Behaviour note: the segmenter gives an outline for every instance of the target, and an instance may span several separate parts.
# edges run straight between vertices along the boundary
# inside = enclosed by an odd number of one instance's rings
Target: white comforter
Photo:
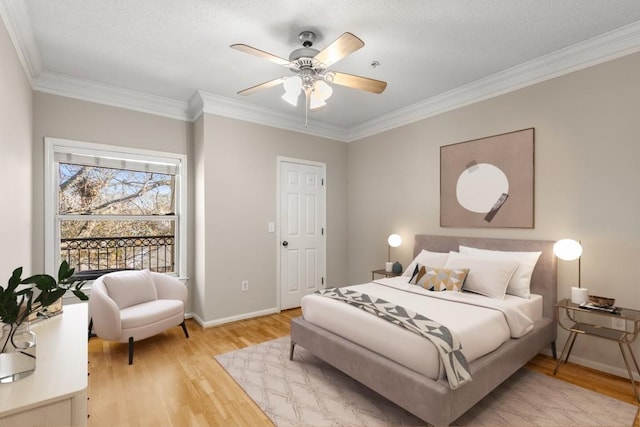
[[[378,297],[419,313],[448,327],[460,339],[466,359],[470,362],[496,349],[508,339],[521,337],[533,328],[533,323],[542,305],[540,299],[525,300],[517,297],[497,300],[470,293],[448,292],[431,292],[407,283],[407,277],[396,277],[348,287],[356,291]],[[303,316],[306,320],[434,379],[443,377],[443,369],[436,349],[428,340],[377,317],[342,302],[312,294],[304,297],[302,301]]]

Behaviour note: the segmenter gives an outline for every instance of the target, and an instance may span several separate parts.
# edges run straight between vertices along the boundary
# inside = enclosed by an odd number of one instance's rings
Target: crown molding
[[[346,141],[347,130],[342,128],[314,121],[309,121],[309,126],[305,128],[300,118],[296,116],[273,111],[267,108],[258,106],[198,90],[188,102],[163,97],[57,73],[45,70],[34,81],[32,88],[37,91],[151,114],[186,121],[193,121],[204,113],[212,114],[298,132],[342,141]]]
[[[141,112],[180,120],[191,121],[187,102],[154,95],[88,80],[48,71],[44,71],[34,80],[33,89],[37,91],[107,105]]]
[[[300,117],[275,111],[267,108],[198,90],[189,101],[191,118],[194,120],[203,113],[211,114],[287,130],[346,142],[347,129],[312,120],[308,121],[308,127],[305,127],[304,123]]]
[[[35,37],[31,25],[25,0],[0,0],[0,14],[24,70],[27,78],[33,87],[33,79],[41,73],[43,69],[40,52],[35,41]]]
[[[365,122],[350,129],[347,142],[354,141],[468,105],[526,87],[640,51],[640,21],[609,32],[559,50],[444,93]]]

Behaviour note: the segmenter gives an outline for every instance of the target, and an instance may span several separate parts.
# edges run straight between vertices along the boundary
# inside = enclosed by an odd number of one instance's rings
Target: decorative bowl
[[[589,295],[589,301],[595,305],[602,307],[610,307],[614,305],[615,304],[615,300],[614,298],[610,298],[592,295]]]

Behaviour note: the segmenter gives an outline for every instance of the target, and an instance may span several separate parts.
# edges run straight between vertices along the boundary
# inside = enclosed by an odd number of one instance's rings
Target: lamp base
[[[402,265],[398,262],[397,261],[393,264],[392,268],[392,272],[399,275],[400,274],[402,273]]]
[[[589,300],[588,293],[588,289],[585,288],[573,287],[571,289],[571,301],[576,304],[580,305],[581,304],[587,303]]]

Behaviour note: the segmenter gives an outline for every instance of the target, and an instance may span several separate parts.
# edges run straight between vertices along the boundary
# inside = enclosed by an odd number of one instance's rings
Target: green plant
[[[63,261],[59,268],[57,281],[53,276],[45,274],[38,274],[22,279],[22,267],[16,268],[8,281],[6,288],[0,286],[0,321],[5,324],[10,325],[10,331],[3,341],[0,352],[4,352],[16,331],[32,314],[39,313],[47,307],[53,304],[69,290],[81,300],[89,299],[81,290],[86,281],[73,278],[74,269],[69,267],[67,261]]]

